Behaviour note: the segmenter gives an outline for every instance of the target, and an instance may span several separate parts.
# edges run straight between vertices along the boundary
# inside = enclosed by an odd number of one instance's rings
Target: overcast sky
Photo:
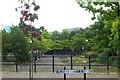
[[[84,27],[82,28],[90,27],[88,26],[94,22],[91,20],[92,14],[91,14],[87,11],[86,11],[83,9],[79,7],[79,6],[75,0],[36,0],[36,3],[40,5],[40,8],[38,12],[39,18],[39,20],[34,22],[36,27],[44,26],[47,31],[52,31],[56,30],[61,31],[63,29],[78,27]],[[1,0],[0,5],[0,11],[1,9],[0,16],[0,25],[3,24],[9,26],[13,25],[11,24],[17,25],[19,23],[20,13],[15,11],[15,8],[18,7],[18,0]]]

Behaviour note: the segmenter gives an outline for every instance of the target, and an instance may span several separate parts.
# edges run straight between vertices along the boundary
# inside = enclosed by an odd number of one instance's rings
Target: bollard
[[[66,73],[64,73],[64,80],[66,80]],[[66,67],[64,67],[64,70],[66,70]]]
[[[53,74],[54,72],[54,53],[52,57],[53,61],[52,59],[53,63]]]
[[[84,73],[84,80],[86,80],[86,73]],[[84,67],[84,70],[86,70],[86,67]]]

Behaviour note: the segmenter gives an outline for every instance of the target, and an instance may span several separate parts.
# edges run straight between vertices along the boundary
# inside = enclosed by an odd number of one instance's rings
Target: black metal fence
[[[37,56],[33,63],[33,68],[34,72],[53,72],[53,73],[57,71],[58,70],[63,70],[63,67],[66,67],[66,69],[72,69],[70,70],[74,69],[76,70],[83,69],[83,67],[86,67],[88,69],[92,69],[94,74],[117,74],[118,70],[118,58],[117,56],[107,57],[109,56],[97,57],[90,56],[88,57],[79,56],[69,55],[42,55],[38,58]],[[3,62],[2,65],[2,71],[5,72],[3,71],[12,72],[29,72],[29,67],[30,69],[29,65],[31,64],[27,63],[19,64],[18,63],[16,64],[13,62]],[[13,57],[9,58],[12,59],[12,58]]]

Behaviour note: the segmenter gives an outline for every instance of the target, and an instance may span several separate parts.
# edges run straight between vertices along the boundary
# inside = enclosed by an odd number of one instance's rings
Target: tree
[[[30,53],[29,55],[30,48],[30,44],[26,37],[25,37],[23,32],[22,31],[19,27],[13,27],[11,30],[10,36],[10,40],[13,54],[14,54],[14,58],[16,63],[23,63],[31,61],[30,60]]]
[[[119,16],[120,18],[119,14],[120,6],[119,8],[119,3],[117,2],[79,2],[79,0],[77,0],[78,4],[80,4],[80,7],[84,8],[90,12],[94,13],[93,14],[92,20],[97,19],[98,21],[99,22],[95,23],[96,26],[96,23],[99,28],[98,24],[99,25],[101,21],[104,25],[102,26],[104,27],[100,27],[99,32],[101,32],[101,35],[105,35],[101,37],[104,39],[102,40],[101,41],[101,42],[104,41],[102,42],[106,44],[104,45],[103,43],[103,47],[101,48],[106,48],[107,46],[110,50],[114,49],[114,51],[119,51],[120,46],[117,44],[120,44],[120,43],[119,39],[120,40],[119,36],[120,32],[119,33],[120,27],[118,26],[119,24],[120,19]],[[99,35],[95,36],[98,37],[98,36]],[[107,45],[106,43],[104,42],[107,42]],[[115,44],[112,43],[115,42]],[[106,37],[106,39],[104,38]],[[108,40],[106,41],[104,40]],[[100,38],[100,35],[99,36]]]
[[[62,40],[69,39],[69,36],[70,32],[66,30],[62,30],[62,32],[60,34],[60,39]]]
[[[6,58],[8,57],[6,57],[9,51],[11,46],[10,45],[10,37],[9,33],[6,32],[4,28],[1,32],[2,34],[2,56],[3,54],[2,59],[5,60]]]
[[[76,51],[79,52],[80,55],[82,52],[82,48],[83,46],[86,50],[86,39],[84,35],[82,34],[76,33],[78,34],[74,34],[76,35],[72,37],[71,40],[71,47],[74,51],[74,49],[78,50]]]

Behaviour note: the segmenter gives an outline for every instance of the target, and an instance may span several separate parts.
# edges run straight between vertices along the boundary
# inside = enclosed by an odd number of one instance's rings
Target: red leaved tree
[[[20,4],[21,5],[14,9],[18,12],[20,12],[21,15],[20,20],[19,26],[23,31],[25,35],[31,34],[32,36],[33,37],[34,37],[41,41],[41,34],[40,36],[41,32],[40,29],[36,29],[33,24],[34,24],[34,21],[37,20],[38,20],[38,16],[37,12],[40,8],[41,7],[37,4],[36,4],[35,0],[18,0],[18,1]]]

